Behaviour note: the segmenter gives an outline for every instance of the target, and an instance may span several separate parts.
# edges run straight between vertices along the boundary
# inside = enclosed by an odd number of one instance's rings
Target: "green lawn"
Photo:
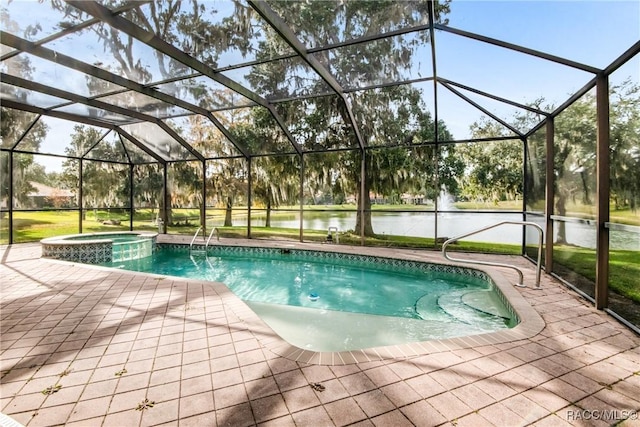
[[[611,289],[624,296],[640,304],[640,251],[609,250],[609,285]],[[590,280],[595,282],[596,258],[595,250],[566,246],[558,245],[554,247],[554,262],[561,265]]]

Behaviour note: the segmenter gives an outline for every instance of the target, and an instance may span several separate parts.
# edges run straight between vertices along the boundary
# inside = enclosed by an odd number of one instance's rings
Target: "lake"
[[[435,217],[433,212],[372,212],[372,224],[375,233],[380,234],[434,238],[435,234]],[[521,221],[524,217],[519,213],[506,213],[449,212],[438,214],[437,219],[438,232],[437,237],[454,237],[503,221]],[[356,212],[332,212],[304,211],[303,229],[326,230],[330,227],[337,227],[339,231],[355,230]],[[464,240],[522,245],[522,227],[517,225],[506,225],[465,238]],[[583,223],[565,222],[566,236],[569,243],[577,246],[594,249],[596,245],[596,231],[595,226]],[[627,227],[638,231],[610,230],[610,249],[627,250],[640,250],[640,227]],[[288,213],[279,212],[271,218],[272,227],[299,228],[299,214],[295,212]],[[253,226],[264,226],[264,217],[260,211],[252,211]],[[538,236],[537,231],[532,227],[528,227],[527,235],[530,243],[537,243]],[[535,217],[535,221],[544,228],[544,222]],[[557,225],[555,232],[557,237]]]

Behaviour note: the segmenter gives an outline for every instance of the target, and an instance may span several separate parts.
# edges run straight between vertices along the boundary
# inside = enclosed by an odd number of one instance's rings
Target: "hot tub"
[[[143,258],[152,255],[156,248],[156,240],[158,233],[154,232],[109,232],[58,236],[41,240],[43,257],[77,262],[97,264],[108,262],[131,260]]]

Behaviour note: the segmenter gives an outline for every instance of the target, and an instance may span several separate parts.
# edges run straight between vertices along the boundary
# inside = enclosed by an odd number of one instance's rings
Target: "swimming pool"
[[[338,253],[290,249],[214,246],[207,255],[190,255],[185,245],[158,245],[158,251],[151,257],[107,265],[131,270],[220,282],[225,284],[286,341],[300,348],[315,351],[343,351],[486,333],[510,328],[518,324],[518,317],[487,274],[479,270],[404,260]]]

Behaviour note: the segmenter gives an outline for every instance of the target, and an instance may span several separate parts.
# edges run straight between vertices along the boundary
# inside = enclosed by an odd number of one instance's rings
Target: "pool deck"
[[[11,419],[25,426],[65,425],[70,426],[249,426],[253,425],[304,426],[431,426],[607,425],[640,426],[640,337],[544,273],[541,290],[512,287],[534,314],[526,330],[510,335],[399,346],[363,352],[313,354],[287,345],[222,284],[156,276],[40,258],[41,250],[39,243],[0,247],[1,308],[0,317],[0,413],[0,426],[9,426]],[[289,245],[438,262],[444,261],[439,252],[264,241],[223,240],[220,244],[246,244],[260,246]],[[520,257],[482,257],[523,267],[526,284],[533,285],[535,270],[534,265]],[[190,238],[159,236],[159,241],[188,242]],[[509,269],[497,274],[513,282],[518,275]]]

